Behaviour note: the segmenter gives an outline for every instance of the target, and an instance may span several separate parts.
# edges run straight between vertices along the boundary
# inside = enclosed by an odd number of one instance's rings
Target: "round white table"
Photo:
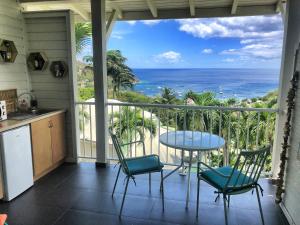
[[[206,132],[194,131],[171,131],[160,135],[159,140],[163,145],[176,149],[182,150],[181,159],[181,164],[174,170],[167,174],[164,178],[165,179],[179,169],[185,165],[183,160],[184,156],[184,151],[189,152],[188,171],[188,183],[186,201],[186,208],[188,208],[189,199],[190,193],[190,176],[192,164],[193,152],[195,151],[201,154],[201,152],[208,151],[216,150],[222,148],[225,144],[225,140],[217,135],[211,134]]]

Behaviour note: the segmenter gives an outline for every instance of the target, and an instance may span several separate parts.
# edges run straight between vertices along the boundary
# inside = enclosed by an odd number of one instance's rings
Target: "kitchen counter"
[[[35,115],[29,119],[19,120],[8,119],[1,122],[0,123],[0,132],[4,132],[8,130],[20,127],[31,123],[48,117],[63,113],[67,111],[65,109],[61,109],[59,110],[53,110],[53,111],[38,115]]]

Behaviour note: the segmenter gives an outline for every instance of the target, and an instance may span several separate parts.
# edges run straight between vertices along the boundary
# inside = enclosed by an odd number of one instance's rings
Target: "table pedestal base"
[[[192,165],[193,153],[192,151],[189,151],[188,172],[186,173],[179,173],[179,175],[186,176],[184,175],[188,175],[187,193],[186,194],[186,209],[188,208],[190,195],[190,183],[191,169]],[[163,179],[164,180],[175,172],[181,168],[184,170],[185,165],[184,164],[183,158],[184,154],[184,151],[182,151],[182,157],[181,164],[178,166],[173,170],[169,173],[164,176]],[[199,156],[200,153],[198,153],[198,160],[200,158],[201,160],[201,156]]]

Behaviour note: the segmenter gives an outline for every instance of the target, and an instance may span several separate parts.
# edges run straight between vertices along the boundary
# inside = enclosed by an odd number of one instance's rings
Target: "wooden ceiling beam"
[[[157,7],[155,5],[153,0],[146,0],[149,8],[152,14],[152,16],[156,18],[157,17],[158,17]]]
[[[19,0],[20,3],[51,3],[49,4],[58,3],[66,3],[64,4],[69,3],[88,3],[91,1],[87,0]]]
[[[238,5],[238,0],[233,0],[233,2],[231,10],[231,14],[236,14]]]
[[[278,0],[276,4],[276,12],[279,13],[284,13],[284,9],[282,0]]]
[[[189,0],[190,12],[191,16],[195,16],[195,0]]]
[[[91,18],[89,13],[81,7],[79,7],[81,6],[75,3],[71,3],[70,6],[70,7],[73,11],[81,16],[84,20],[85,21],[90,21]]]
[[[109,17],[107,21],[106,28],[106,41],[108,41],[112,31],[114,25],[117,19],[118,15],[118,13],[116,9],[114,9]]]

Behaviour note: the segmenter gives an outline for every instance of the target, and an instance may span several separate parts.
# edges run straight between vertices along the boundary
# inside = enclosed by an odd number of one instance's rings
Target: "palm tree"
[[[111,50],[107,52],[107,74],[112,80],[113,92],[114,98],[116,93],[118,95],[121,88],[132,88],[134,84],[137,80],[133,72],[126,64],[127,59],[123,56],[119,50]]]
[[[127,106],[124,106],[118,113],[114,113],[110,120],[113,121],[111,125],[111,129],[115,130],[116,135],[121,138],[122,141],[127,142],[131,142],[136,139],[139,140],[144,140],[146,131],[150,132],[150,135],[156,135],[156,124],[150,119],[143,116],[140,109],[133,109]]]
[[[175,120],[175,113],[176,111],[174,109],[154,108],[153,111],[159,118],[160,122],[164,125],[169,126],[174,126],[176,121]],[[167,104],[172,105],[170,104],[175,104],[180,101],[176,98],[176,94],[174,90],[171,88],[165,87],[161,90],[161,94],[155,98],[153,102],[157,104]]]
[[[162,104],[175,104],[177,100],[175,92],[172,88],[164,87],[161,91],[161,96],[157,97],[154,101],[155,103]]]
[[[91,23],[77,23],[75,26],[75,31],[76,49],[76,53],[81,53],[84,48],[90,44],[91,40],[92,30]]]
[[[134,83],[138,81],[132,70],[126,65],[126,61],[127,59],[123,56],[119,50],[109,50],[107,53],[107,75],[111,78],[113,93],[113,97],[114,97],[119,94],[119,91],[123,88],[127,89],[128,88],[132,88]],[[85,69],[88,70],[93,70],[93,57],[91,56],[86,56],[82,59],[88,64]]]

